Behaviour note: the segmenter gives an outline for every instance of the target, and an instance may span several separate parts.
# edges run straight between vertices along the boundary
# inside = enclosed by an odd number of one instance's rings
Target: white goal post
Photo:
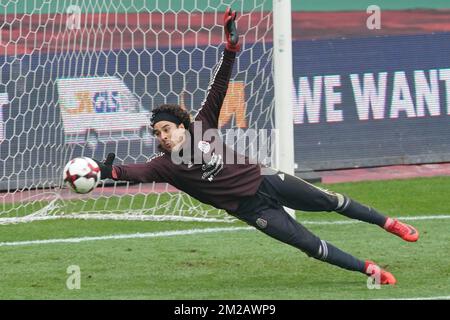
[[[1,224],[63,218],[192,221],[234,221],[233,217],[220,210],[204,205],[167,184],[135,184],[124,182],[105,181],[90,194],[77,196],[62,184],[62,169],[69,160],[80,155],[103,160],[109,152],[117,153],[116,163],[137,163],[147,161],[158,148],[149,128],[151,109],[163,103],[179,103],[194,116],[205,96],[211,76],[224,48],[222,17],[226,8],[230,7],[238,13],[237,23],[242,51],[238,54],[229,88],[219,121],[224,139],[238,151],[259,156],[258,146],[268,151],[258,160],[290,174],[294,174],[294,157],[292,92],[291,0],[174,0],[162,1],[128,0],[106,1],[98,0],[22,1],[10,0],[0,6],[5,12],[5,19],[0,24],[0,177]],[[265,133],[255,137],[246,135],[251,130]]]
[[[273,51],[274,69],[275,119],[275,127],[278,131],[278,139],[275,144],[275,160],[273,166],[282,171],[289,174],[294,175],[295,171],[294,150],[293,106],[291,91],[293,83],[293,74],[292,47],[291,0],[274,0],[273,17],[274,21],[273,25],[274,31]],[[284,208],[291,216],[295,217],[295,210],[285,207]]]

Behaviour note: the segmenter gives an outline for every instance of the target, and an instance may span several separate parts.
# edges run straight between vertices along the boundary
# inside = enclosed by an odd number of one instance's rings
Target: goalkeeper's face
[[[154,126],[154,131],[153,129],[154,134],[160,143],[163,149],[170,152],[173,151],[178,151],[181,146],[186,139],[185,135],[186,135],[184,124],[180,124],[178,127],[175,123],[168,121],[158,121]]]

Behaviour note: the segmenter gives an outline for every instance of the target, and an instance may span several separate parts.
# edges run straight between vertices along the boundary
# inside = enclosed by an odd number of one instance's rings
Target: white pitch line
[[[13,246],[22,246],[40,244],[73,243],[77,243],[90,241],[109,240],[127,239],[150,238],[165,237],[183,235],[201,234],[223,232],[247,230],[254,230],[254,227],[230,227],[222,228],[208,228],[184,230],[179,230],[155,232],[144,233],[124,234],[109,235],[103,236],[85,237],[54,239],[36,240],[5,242],[0,242],[0,247]],[[322,221],[303,221],[299,220],[299,223],[313,225],[340,225],[362,223],[359,221],[352,220]],[[433,216],[401,217],[397,218],[401,220],[427,220],[450,219],[450,215],[435,215]]]
[[[385,300],[450,300],[450,296],[437,296],[433,297],[419,297],[401,298],[394,298],[382,299]]]
[[[103,236],[87,237],[69,238],[57,239],[35,240],[24,241],[8,242],[0,242],[0,247],[9,246],[20,246],[40,244],[70,243],[77,243],[90,241],[107,240],[129,239],[148,238],[163,237],[167,237],[181,235],[200,234],[205,233],[226,232],[231,231],[250,230],[254,228],[248,227],[229,227],[227,228],[206,228],[202,229],[180,230],[144,233],[124,234],[120,234]]]

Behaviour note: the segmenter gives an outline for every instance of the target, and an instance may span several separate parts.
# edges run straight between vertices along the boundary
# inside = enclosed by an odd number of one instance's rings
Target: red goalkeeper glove
[[[236,52],[240,51],[239,38],[237,31],[235,20],[237,15],[235,11],[231,11],[231,8],[227,8],[224,14],[224,29],[227,43],[226,44],[226,49],[230,51]]]

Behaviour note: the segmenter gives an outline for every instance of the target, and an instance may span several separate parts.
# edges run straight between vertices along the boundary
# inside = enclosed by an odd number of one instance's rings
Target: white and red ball
[[[79,157],[71,160],[67,163],[64,169],[63,174],[64,181],[74,192],[82,194],[88,193],[92,191],[98,184],[101,178],[100,169],[96,162],[90,158],[86,157]]]

